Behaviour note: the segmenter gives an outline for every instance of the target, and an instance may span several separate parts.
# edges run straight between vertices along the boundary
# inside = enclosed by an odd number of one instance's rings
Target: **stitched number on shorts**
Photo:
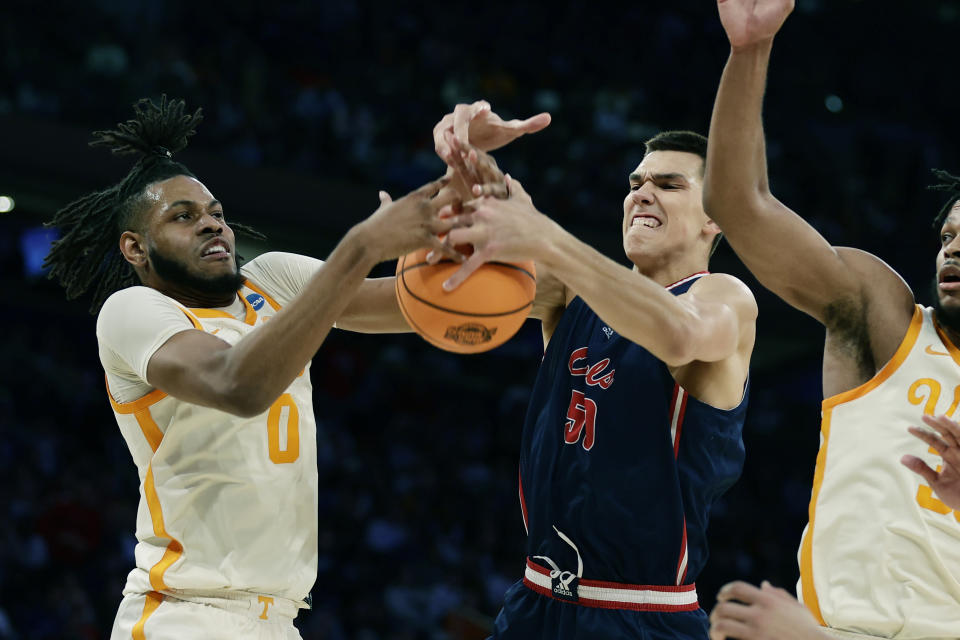
[[[299,458],[299,414],[298,409],[291,395],[285,393],[270,407],[267,419],[269,458],[276,464],[292,463]],[[286,448],[281,450],[281,422],[284,408],[288,409],[286,420]]]
[[[568,408],[564,438],[566,444],[575,444],[580,440],[581,432],[585,431],[582,447],[589,452],[595,442],[595,421],[597,409],[596,403],[581,392],[576,390],[572,390],[571,402]]]

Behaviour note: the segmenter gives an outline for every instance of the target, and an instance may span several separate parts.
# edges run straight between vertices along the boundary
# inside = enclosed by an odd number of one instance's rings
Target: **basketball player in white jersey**
[[[136,105],[136,118],[98,136],[95,144],[139,156],[135,165],[121,183],[73,202],[58,213],[52,222],[64,232],[46,260],[72,297],[92,289],[95,309],[100,308],[96,330],[110,401],[139,473],[141,495],[136,524],[135,568],[129,574],[111,636],[113,640],[299,639],[293,620],[299,608],[306,607],[317,569],[318,481],[309,363],[335,322],[344,328],[368,331],[408,331],[396,305],[391,279],[368,280],[364,277],[379,262],[427,245],[447,252],[435,236],[453,228],[435,212],[454,198],[437,180],[392,203],[383,193],[381,208],[346,234],[325,262],[291,254],[267,253],[238,268],[233,230],[212,191],[170,156],[184,147],[200,116],[184,114],[182,102],[163,99],[159,106],[145,100]]]
[[[807,526],[799,553],[801,576],[798,592],[806,611],[781,589],[735,583],[722,588],[712,618],[714,639],[869,637],[908,639],[960,639],[960,512],[937,497],[934,487],[948,500],[949,464],[956,475],[956,450],[949,461],[940,455],[956,445],[956,434],[942,420],[927,420],[936,431],[916,439],[907,429],[923,416],[955,415],[960,397],[960,191],[957,180],[940,171],[954,197],[942,213],[941,247],[936,259],[936,307],[920,308],[905,281],[879,258],[859,250],[831,246],[818,232],[769,193],[761,111],[772,40],[793,8],[794,0],[718,0],[719,14],[732,48],[719,88],[710,129],[704,200],[708,214],[719,224],[736,253],[764,285],[826,326],[821,444],[817,461]]]

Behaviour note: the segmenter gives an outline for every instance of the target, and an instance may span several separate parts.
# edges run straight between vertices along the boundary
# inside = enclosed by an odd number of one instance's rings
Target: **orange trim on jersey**
[[[143,612],[141,617],[132,629],[132,636],[133,640],[146,640],[144,627],[147,620],[157,609],[163,600],[164,596],[154,591],[145,594],[145,600]]]
[[[899,367],[905,360],[916,343],[923,321],[921,307],[917,305],[907,331],[900,345],[893,356],[873,378],[854,388],[824,399],[822,403],[822,410],[826,410],[843,403],[862,397],[888,379]]]
[[[811,498],[809,506],[809,523],[801,544],[801,557],[800,568],[803,603],[811,612],[822,626],[826,626],[820,610],[813,579],[813,564],[812,551],[816,506],[824,476],[832,413],[832,407],[824,409],[821,430],[823,442],[818,453]]]
[[[219,309],[190,308],[190,312],[194,313],[198,318],[219,318],[236,319],[233,315]],[[245,315],[243,322],[251,326],[255,323],[257,315],[255,311],[250,304],[244,297],[239,296],[245,308]]]
[[[937,334],[938,334],[947,350],[956,364],[960,365],[960,351],[952,342],[943,331],[937,322],[935,320],[934,324]]]
[[[245,282],[244,286],[263,296],[268,303],[275,311],[279,311],[281,307],[276,301],[263,290],[256,285],[251,281],[248,278]]]
[[[150,583],[154,590],[159,591],[169,589],[163,580],[163,575],[170,566],[179,559],[183,551],[182,544],[166,531],[161,507],[158,495],[155,488],[155,484],[151,463],[148,467],[144,481],[144,492],[153,525],[154,533],[157,537],[169,539],[170,541],[160,561],[152,567],[149,572]]]
[[[236,319],[233,315],[220,309],[202,308],[189,308],[189,312],[194,314],[199,318],[221,318]],[[255,324],[257,316],[256,312],[246,298],[238,293],[238,297],[244,306],[245,310],[245,316],[243,320],[246,324],[253,326]]]
[[[915,345],[923,322],[921,307],[917,305],[905,336],[893,356],[873,378],[855,388],[824,399],[822,403],[822,421],[821,425],[822,443],[817,456],[814,479],[809,508],[809,523],[801,544],[800,572],[801,576],[801,589],[804,603],[821,625],[826,626],[820,609],[813,576],[813,538],[815,530],[815,522],[816,508],[824,477],[831,425],[832,411],[834,407],[861,397],[865,395],[889,378],[905,360]]]
[[[202,331],[204,330],[198,318],[191,313],[185,308],[181,306],[181,309],[190,321],[194,326],[194,328]]]
[[[143,434],[151,448],[152,452],[156,452],[163,438],[163,434],[152,417],[148,407],[134,413],[134,416]]]
[[[168,395],[158,388],[148,394],[132,402],[126,403],[119,403],[113,398],[105,375],[105,384],[109,400],[114,411],[121,414],[133,414],[152,451],[155,453],[164,435],[150,414],[149,407]]]
[[[105,377],[105,383],[107,390],[109,400],[114,411],[121,414],[135,414],[147,408],[167,396],[167,394],[161,390],[157,389],[134,401],[126,403],[119,403],[113,397]]]

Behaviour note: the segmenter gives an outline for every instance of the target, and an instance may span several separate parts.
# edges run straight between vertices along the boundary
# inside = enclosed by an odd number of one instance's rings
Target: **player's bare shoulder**
[[[862,250],[839,246],[836,251],[853,278],[857,281],[856,295],[839,295],[828,303],[824,311],[823,323],[827,329],[824,358],[824,393],[829,396],[855,387],[873,377],[895,353],[907,331],[913,315],[915,303],[913,293],[902,277],[880,258]]]
[[[687,295],[692,295],[702,299],[725,304],[729,306],[737,313],[741,326],[745,324],[752,325],[758,316],[758,308],[754,295],[748,286],[742,281],[734,276],[723,273],[710,273],[698,279],[689,289]]]
[[[846,247],[837,247],[837,254],[857,281],[861,299],[857,301],[838,299],[827,308],[827,331],[841,331],[853,321],[862,322],[869,335],[875,351],[883,351],[884,343],[892,343],[891,356],[905,334],[912,318],[915,304],[913,292],[901,276],[879,257],[862,250]]]

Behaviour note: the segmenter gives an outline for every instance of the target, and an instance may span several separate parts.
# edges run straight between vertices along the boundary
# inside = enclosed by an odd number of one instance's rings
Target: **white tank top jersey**
[[[832,628],[874,637],[904,639],[960,639],[960,515],[938,500],[923,480],[898,462],[903,454],[915,454],[936,469],[942,460],[938,454],[906,431],[909,425],[923,426],[920,413],[955,416],[960,400],[960,353],[935,323],[932,309],[917,306],[907,333],[892,359],[868,383],[822,401],[821,445],[817,459],[808,524],[804,532],[799,555],[801,575],[797,593],[822,624]]]
[[[232,345],[270,320],[284,304],[297,295],[322,262],[291,254],[269,253],[257,258],[241,269],[247,280],[233,305],[223,309],[188,309],[153,289],[134,286],[111,295],[98,316],[97,331],[111,404],[140,476],[140,497],[136,527],[135,569],[128,576],[124,595],[155,591],[179,596],[215,595],[226,590],[279,596],[303,605],[317,575],[318,476],[316,458],[316,431],[308,366],[265,413],[246,419],[217,410],[181,401],[146,384],[146,366],[154,352],[174,334],[194,328],[211,333]]]

